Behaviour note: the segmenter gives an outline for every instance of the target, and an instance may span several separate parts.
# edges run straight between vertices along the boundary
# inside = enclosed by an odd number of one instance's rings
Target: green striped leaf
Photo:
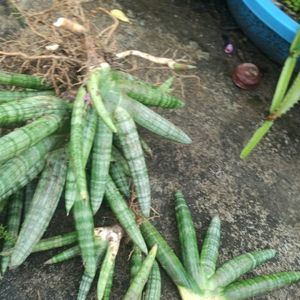
[[[223,295],[226,300],[239,300],[248,299],[260,295],[262,295],[273,290],[286,286],[300,280],[300,272],[280,272],[275,274],[259,276],[252,279],[245,280],[233,283],[224,289]]]
[[[175,205],[177,225],[179,234],[183,264],[188,273],[194,278],[196,282],[199,282],[200,280],[199,252],[197,238],[190,211],[187,205],[183,195],[181,191],[177,191],[175,194]]]
[[[86,166],[91,150],[93,144],[96,131],[97,121],[97,115],[94,109],[90,108],[87,113],[85,125],[83,131],[83,140],[84,140],[82,152],[83,158],[83,163],[84,167]],[[65,192],[65,203],[67,214],[68,215],[75,201],[77,194],[76,178],[74,172],[73,167],[71,163],[69,163],[68,168],[66,183]]]
[[[80,283],[79,291],[77,296],[77,300],[84,300],[86,299],[93,281],[94,279],[95,274],[91,276],[85,270]],[[104,242],[100,243],[99,242],[99,246],[96,251],[96,263],[98,269],[99,267],[103,257],[104,256],[107,249],[108,243],[106,240],[101,240]]]
[[[131,281],[137,274],[142,264],[143,260],[143,256],[141,251],[138,247],[134,246],[132,252],[130,260],[131,263],[130,274]]]
[[[154,245],[145,259],[142,264],[137,274],[132,281],[129,288],[124,297],[124,300],[139,300],[142,294],[143,289],[147,281],[151,271],[155,258],[157,251],[157,245]]]
[[[48,136],[55,132],[58,128],[62,126],[65,117],[58,115],[46,115],[48,116],[43,116],[29,124],[23,127],[17,129],[0,138],[0,163],[1,163],[19,154],[23,151],[29,148],[43,139]]]
[[[128,199],[130,196],[130,188],[128,182],[127,177],[121,165],[117,162],[112,162],[110,165],[110,175],[120,192],[124,197]]]
[[[214,275],[210,278],[208,282],[208,286],[212,289],[216,289],[220,287],[224,287],[238,279],[242,275],[254,269],[261,264],[274,257],[277,251],[271,250],[262,250],[243,254],[230,260],[218,269],[216,271]]]
[[[180,108],[184,106],[184,102],[174,96],[170,95],[159,88],[154,88],[144,84],[134,81],[128,82],[130,81],[118,81],[118,87],[131,98],[142,103],[143,104],[149,106],[157,106],[165,108]]]
[[[39,252],[48,250],[58,248],[75,243],[76,241],[77,243],[77,233],[75,232],[69,232],[71,233],[67,233],[47,238],[43,239],[40,240],[34,247],[32,252]]]
[[[110,271],[108,276],[104,292],[103,297],[102,299],[105,300],[110,300],[110,296],[112,288],[113,283],[114,267],[115,266],[113,266]]]
[[[22,74],[16,73],[12,73],[1,71],[0,72],[0,84],[3,85],[12,85],[20,87],[29,88],[27,89],[47,90],[52,89],[51,85],[47,83],[45,79],[44,78],[31,75]]]
[[[107,180],[106,188],[105,192],[106,200],[112,211],[122,226],[125,231],[131,239],[135,245],[139,247],[143,251],[141,252],[147,253],[147,247],[144,240],[139,228],[135,221],[135,217],[133,213],[129,208],[127,204],[119,192],[117,188],[113,182],[110,175]]]
[[[139,138],[134,122],[128,113],[122,108],[118,107],[115,112],[115,118],[117,126],[119,139],[125,156],[128,162],[130,169],[131,174],[135,187],[140,208],[144,216],[149,217],[150,213],[151,199],[150,188],[150,184],[146,165],[142,149],[139,140]]]
[[[175,141],[179,143],[187,144],[191,143],[191,139],[184,132],[169,121],[162,117],[158,114],[154,112],[142,104],[134,101],[127,97],[123,97],[120,105],[127,110],[135,121],[137,123],[143,127],[165,138]]]
[[[43,140],[21,154],[9,160],[5,163],[0,166],[0,201],[6,198],[35,178],[44,166],[47,156],[48,151],[54,148],[58,141],[59,141],[59,137],[52,136]]]
[[[92,100],[92,102],[98,114],[103,121],[111,130],[111,131],[116,132],[117,130],[110,116],[110,114],[107,110],[103,102],[103,100],[101,96],[100,84],[101,80],[101,70],[97,69],[96,69],[91,72],[90,71],[90,76],[88,81],[87,84],[87,88]]]
[[[65,181],[66,173],[66,153],[65,149],[60,149],[55,151],[50,155],[45,169],[39,182],[29,211],[23,224],[11,257],[11,267],[17,267],[26,259],[33,249],[34,245],[38,242],[44,233],[54,213],[59,201]]]
[[[109,167],[111,158],[112,136],[112,132],[100,118],[98,118],[97,128],[96,135],[94,141],[93,151],[92,158],[91,183],[91,202],[93,213],[94,214],[97,212],[101,205],[104,195],[106,182],[109,171]]]
[[[153,245],[158,244],[158,249],[156,257],[160,264],[178,287],[180,286],[189,289],[193,290],[197,293],[200,291],[195,281],[188,274],[178,258],[168,244],[156,229],[149,221],[144,219],[141,225],[140,224],[142,233],[149,247],[153,247]]]
[[[54,256],[50,259],[45,262],[44,264],[55,264],[66,261],[80,255],[80,247],[77,245],[76,245]]]
[[[25,192],[24,209],[24,216],[26,216],[29,210],[37,185],[38,181],[36,177],[35,179],[30,182],[26,185]]]
[[[73,210],[73,215],[79,243],[82,258],[85,269],[85,273],[91,277],[94,277],[96,270],[95,246],[94,229],[94,224],[93,215],[89,201],[85,201],[81,199],[78,195],[74,203]]]
[[[122,168],[124,172],[127,176],[131,176],[131,175],[128,163],[121,152],[114,146],[112,148],[112,160],[118,162],[118,163]]]
[[[115,260],[118,252],[120,242],[120,238],[119,240],[115,239],[117,240],[113,240],[109,241],[107,250],[100,270],[99,277],[97,285],[97,299],[102,300],[104,296],[105,292],[110,276],[114,269],[115,264]]]
[[[0,102],[1,104],[7,102],[19,100],[30,97],[41,96],[54,96],[55,94],[55,92],[51,90],[41,91],[28,91],[24,90],[26,91],[0,91]]]
[[[159,300],[161,297],[161,278],[160,273],[159,266],[156,261],[154,261],[147,283],[144,294],[143,295],[143,300]]]
[[[218,258],[218,254],[220,242],[220,220],[218,216],[214,216],[207,231],[202,247],[199,264],[200,266],[200,287],[203,288],[205,287],[207,279],[211,277],[215,272]]]
[[[86,93],[84,88],[81,86],[78,91],[74,103],[71,122],[70,145],[70,163],[72,166],[76,179],[76,183],[78,192],[81,199],[86,200],[89,198],[87,187],[87,183],[85,169],[85,165],[83,161],[83,127],[85,118],[85,114],[87,106],[84,100],[84,97]]]
[[[3,245],[2,251],[5,251],[13,247],[17,239],[20,227],[21,221],[22,212],[23,204],[24,190],[22,189],[12,196],[11,197],[9,205],[8,216],[8,220],[6,225],[7,231],[11,238],[12,239],[4,240]],[[10,263],[10,256],[3,256],[1,262],[1,274],[3,275],[6,271]]]
[[[70,106],[67,102],[55,97],[49,96],[38,96],[16,101],[5,103],[0,105],[0,125],[6,125],[21,122],[27,121],[31,119],[40,117],[44,115],[48,115],[53,113],[58,114],[68,114],[70,110]]]

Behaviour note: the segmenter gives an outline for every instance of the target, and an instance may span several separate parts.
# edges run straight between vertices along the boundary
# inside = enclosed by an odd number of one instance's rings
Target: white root
[[[121,52],[115,55],[119,59],[125,58],[129,56],[137,56],[141,58],[145,59],[158,64],[166,65],[171,69],[180,70],[187,69],[191,69],[195,68],[195,66],[179,63],[172,59],[168,58],[160,57],[156,57],[144,52],[142,52],[138,50],[126,50],[128,51]]]
[[[82,25],[76,22],[66,18],[61,17],[57,19],[57,21],[52,24],[56,27],[60,27],[67,30],[72,32],[75,33],[83,33],[87,32],[87,29]]]
[[[59,45],[55,43],[48,45],[44,48],[47,50],[52,51],[56,51],[59,47]]]

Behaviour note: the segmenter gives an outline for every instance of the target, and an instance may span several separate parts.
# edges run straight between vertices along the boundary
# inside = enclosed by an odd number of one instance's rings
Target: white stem
[[[123,231],[121,227],[119,225],[115,225],[111,227],[98,227],[94,229],[94,232],[96,236],[104,240],[106,240],[110,242],[120,242],[120,239],[121,241],[123,235]]]
[[[161,57],[156,57],[147,53],[139,51],[140,50],[129,50],[115,54],[118,59],[125,58],[132,55],[135,56],[145,59],[158,64],[166,65],[171,69],[175,69],[178,64],[175,60],[169,58]],[[187,68],[191,68],[191,66],[187,65],[186,64]],[[180,64],[183,66],[184,66],[184,64]]]

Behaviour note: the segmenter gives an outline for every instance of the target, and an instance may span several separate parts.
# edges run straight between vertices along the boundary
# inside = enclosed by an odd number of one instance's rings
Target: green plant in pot
[[[298,0],[282,0],[283,4],[285,5],[294,12],[297,13],[299,13],[300,11],[300,1]]]

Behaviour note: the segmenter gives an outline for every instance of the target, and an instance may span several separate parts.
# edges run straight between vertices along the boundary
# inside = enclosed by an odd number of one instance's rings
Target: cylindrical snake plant
[[[177,222],[180,239],[183,264],[178,258],[161,235],[149,221],[145,219],[141,225],[141,230],[149,248],[156,244],[158,246],[157,259],[161,265],[177,286],[182,299],[189,300],[235,300],[248,299],[263,294],[290,284],[300,280],[300,272],[284,272],[267,275],[258,276],[250,279],[239,280],[239,277],[250,271],[275,256],[275,251],[271,249],[250,252],[236,257],[224,263],[221,267],[217,267],[218,252],[220,241],[220,221],[218,217],[214,217],[204,240],[202,251],[198,254],[198,245],[190,212],[181,192],[178,191],[175,195],[176,200],[175,205]]]
[[[154,86],[121,72],[112,70],[106,63],[90,71],[77,93],[74,103],[70,104],[54,96],[50,86],[42,79],[33,76],[0,72],[0,84],[11,84],[25,89],[17,92],[0,91],[0,125],[4,127],[14,125],[20,127],[0,138],[1,165],[0,192],[0,204],[6,205],[7,198],[27,185],[43,171],[34,193],[28,193],[32,199],[26,200],[26,212],[23,224],[13,243],[6,245],[1,254],[4,258],[3,270],[7,268],[9,260],[11,268],[20,265],[30,253],[73,245],[48,260],[46,264],[62,262],[80,254],[85,268],[77,299],[85,299],[99,267],[100,273],[97,289],[98,299],[108,299],[111,290],[115,260],[122,235],[121,227],[111,227],[107,236],[105,229],[94,230],[94,216],[100,208],[103,196],[117,219],[134,244],[136,251],[146,258],[138,264],[132,275],[132,281],[124,299],[159,300],[161,286],[159,268],[155,258],[171,277],[178,288],[183,299],[213,300],[245,299],[299,280],[300,272],[279,273],[236,282],[239,277],[275,255],[273,250],[258,251],[242,255],[217,268],[218,251],[220,240],[220,221],[218,217],[214,217],[199,255],[196,235],[189,210],[181,193],[176,193],[176,213],[182,252],[183,264],[149,221],[144,218],[140,229],[134,212],[130,209],[123,196],[128,199],[130,195],[128,176],[132,179],[142,217],[150,217],[151,201],[150,184],[144,154],[152,156],[151,148],[138,136],[136,124],[168,139],[187,145],[192,141],[182,130],[146,106],[157,106],[168,108],[183,107],[183,102],[170,94],[172,80],[168,80],[160,86]],[[50,238],[40,240],[55,210],[66,182],[66,205],[67,215],[72,209],[76,231]],[[15,236],[20,216],[20,208],[13,215],[11,230]],[[59,134],[59,129],[70,126],[70,134],[63,132]],[[286,107],[293,105],[295,93],[291,88],[293,96]],[[281,114],[285,112],[284,108],[276,110]],[[151,249],[148,254],[146,242]]]

